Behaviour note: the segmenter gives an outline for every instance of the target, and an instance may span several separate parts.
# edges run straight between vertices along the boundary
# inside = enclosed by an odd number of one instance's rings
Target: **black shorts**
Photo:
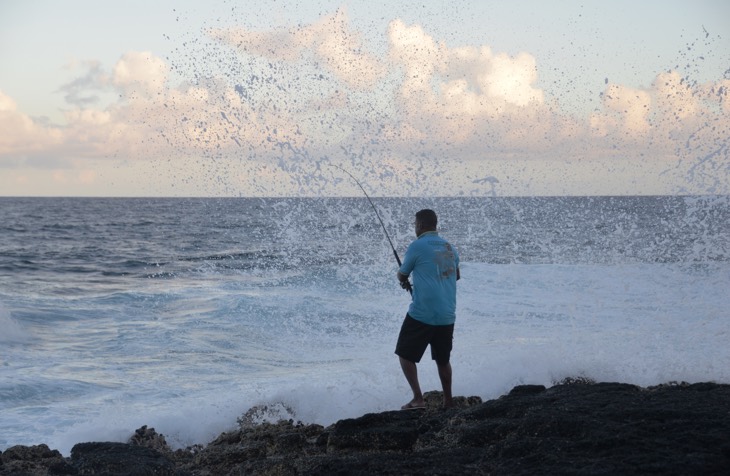
[[[427,347],[430,343],[432,359],[436,361],[440,366],[449,363],[452,346],[454,324],[440,326],[428,325],[417,320],[406,314],[401,328],[396,347],[395,353],[406,360],[419,363]]]

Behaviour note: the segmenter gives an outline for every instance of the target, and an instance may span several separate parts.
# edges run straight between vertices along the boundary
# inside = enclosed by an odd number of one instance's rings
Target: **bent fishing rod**
[[[374,211],[380,223],[386,237],[387,238],[399,267],[399,269],[402,265],[401,260],[396,250],[379,213],[373,202],[360,182],[353,175],[343,168],[337,165],[331,164],[333,166],[341,170],[353,179],[362,191],[368,200]],[[412,296],[412,284],[407,280],[403,282],[403,286]]]

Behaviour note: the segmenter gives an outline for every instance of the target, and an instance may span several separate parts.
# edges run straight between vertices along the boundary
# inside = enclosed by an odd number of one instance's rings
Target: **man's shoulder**
[[[426,238],[426,241],[432,244],[435,243],[450,245],[450,243],[447,239],[442,236],[438,234],[432,234]]]

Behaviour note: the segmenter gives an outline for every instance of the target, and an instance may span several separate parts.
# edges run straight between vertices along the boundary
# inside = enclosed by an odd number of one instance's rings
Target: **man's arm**
[[[460,269],[461,268],[457,267],[456,272],[456,280],[458,281],[460,278]]]
[[[405,289],[408,282],[408,275],[403,275],[399,270],[397,273],[397,277],[402,287]]]

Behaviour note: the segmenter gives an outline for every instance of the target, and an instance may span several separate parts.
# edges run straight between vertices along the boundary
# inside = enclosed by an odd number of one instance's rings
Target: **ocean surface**
[[[0,448],[45,443],[67,455],[75,443],[85,441],[125,441],[140,425],[154,426],[175,448],[206,442],[237,425],[236,419],[256,405],[268,405],[259,418],[287,418],[326,425],[343,418],[398,408],[411,397],[392,349],[410,298],[395,282],[396,262],[375,214],[365,198],[289,199],[179,199],[0,198]],[[646,386],[673,381],[730,383],[730,197],[558,197],[550,198],[373,198],[401,257],[413,237],[413,215],[421,208],[434,208],[440,216],[440,232],[458,248],[462,260],[453,358],[455,394],[497,398],[519,384],[551,385],[569,376],[625,382]],[[439,389],[437,373],[427,354],[418,369],[424,391]]]

